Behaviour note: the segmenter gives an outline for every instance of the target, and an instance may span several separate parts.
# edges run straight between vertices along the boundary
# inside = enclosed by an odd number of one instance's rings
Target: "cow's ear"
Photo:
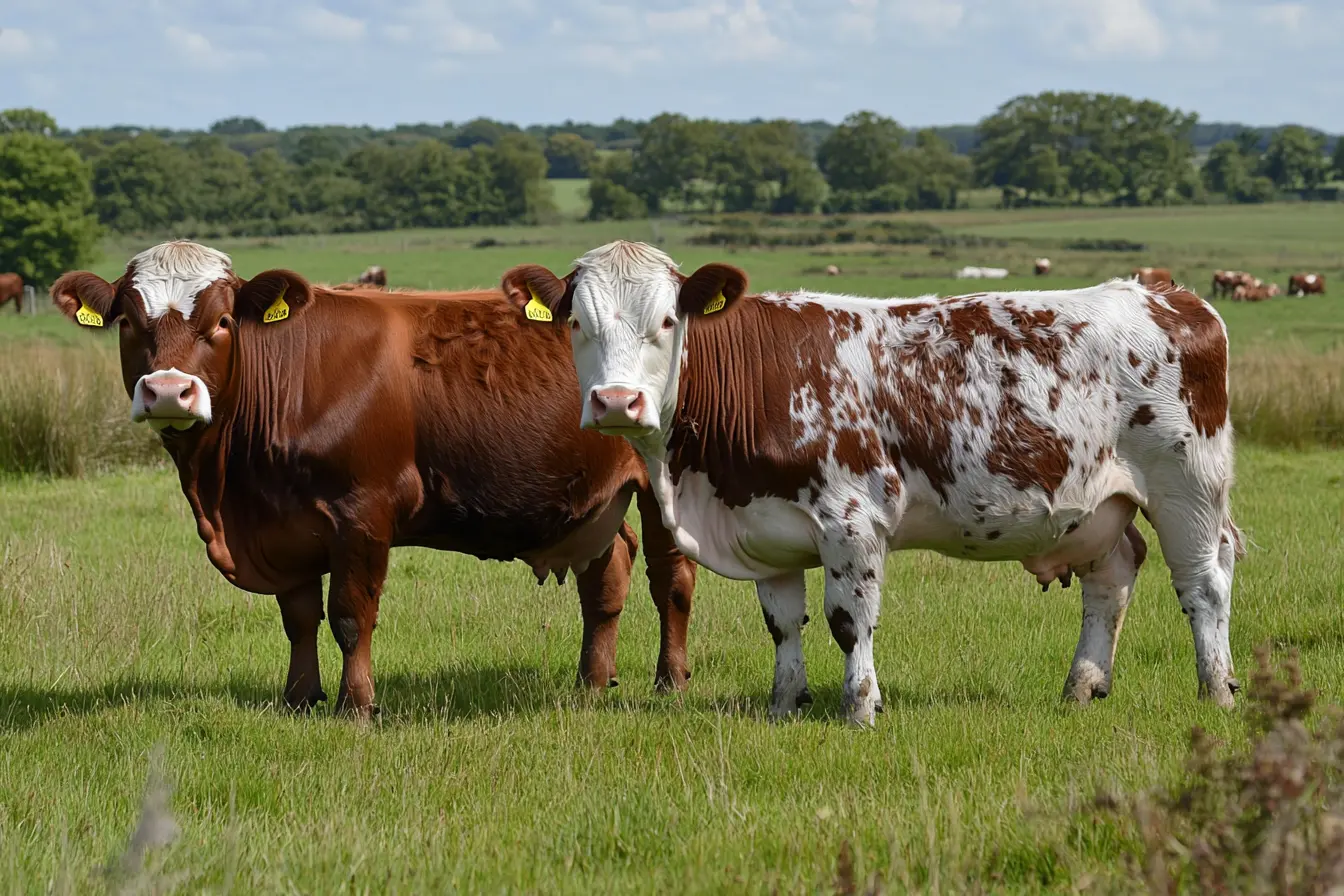
[[[77,271],[64,274],[51,286],[50,293],[54,304],[65,316],[83,326],[94,328],[108,327],[121,313],[117,287],[95,274],[85,271]]]
[[[514,267],[505,273],[501,281],[501,288],[506,298],[530,320],[563,324],[569,318],[572,306],[573,284],[573,272],[563,279],[556,276],[545,267],[534,264],[525,264]]]
[[[259,320],[264,324],[277,324],[302,311],[312,301],[313,291],[308,281],[299,274],[284,269],[273,269],[261,273],[246,282],[238,289],[235,304],[235,313],[242,317]]]
[[[679,314],[693,317],[718,313],[729,307],[747,291],[747,276],[741,269],[723,263],[710,263],[701,267],[683,281],[679,290],[678,305]]]

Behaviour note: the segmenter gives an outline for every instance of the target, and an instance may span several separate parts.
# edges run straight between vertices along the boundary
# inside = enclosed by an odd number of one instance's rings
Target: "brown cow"
[[[1137,280],[1139,284],[1150,288],[1169,284],[1174,285],[1170,269],[1155,267],[1140,267],[1133,269],[1132,278]]]
[[[16,311],[21,314],[23,309],[23,300],[24,284],[21,276],[16,273],[2,273],[0,277],[0,307],[10,300],[14,299]]]
[[[374,265],[367,268],[359,277],[358,283],[362,285],[386,288],[387,284],[387,279],[385,269],[379,265]]]
[[[1303,296],[1310,294],[1324,295],[1325,289],[1325,280],[1322,274],[1311,272],[1291,274],[1288,281],[1288,295]]]
[[[638,540],[623,518],[635,495],[645,522],[645,554],[663,636],[655,680],[660,689],[685,687],[685,641],[695,566],[678,553],[650,494],[645,466],[624,441],[578,429],[578,385],[565,328],[529,326],[495,290],[454,293],[339,292],[316,287],[294,272],[270,269],[245,282],[232,272],[229,256],[191,241],[164,243],[135,256],[115,283],[86,272],[67,273],[51,289],[54,302],[69,318],[92,328],[120,326],[123,381],[132,402],[132,418],[156,429],[174,462],[210,561],[233,585],[250,592],[276,595],[292,650],[285,699],[298,710],[323,699],[316,638],[323,615],[321,576],[330,573],[329,624],[344,657],[337,707],[364,716],[375,710],[370,644],[392,546],[409,545],[457,551],[485,559],[525,560],[539,580],[576,573],[584,626],[578,679],[599,689],[614,681],[618,618],[624,604]]]
[[[1249,301],[1253,302],[1262,301],[1280,295],[1280,287],[1272,282],[1268,287],[1261,281],[1257,279],[1250,284],[1239,284],[1233,289],[1232,297],[1233,301]]]
[[[1047,258],[1036,258],[1034,264],[1034,268],[1036,276],[1043,276],[1050,273],[1052,266],[1051,261]]]
[[[1212,285],[1212,293],[1214,297],[1230,297],[1238,286],[1244,286],[1251,287],[1256,285],[1258,281],[1250,274],[1246,272],[1230,270],[1216,270],[1214,274]]]

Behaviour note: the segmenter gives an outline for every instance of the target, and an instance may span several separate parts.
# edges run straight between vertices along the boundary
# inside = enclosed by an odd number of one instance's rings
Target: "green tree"
[[[550,185],[545,181],[548,164],[544,152],[535,139],[519,131],[512,131],[501,136],[490,150],[489,159],[492,172],[492,184],[503,198],[505,216],[507,221],[534,223],[554,216],[556,210]]]
[[[101,231],[92,212],[93,200],[88,167],[71,146],[32,131],[20,130],[0,135],[0,271],[16,271],[28,281],[42,285],[51,283],[63,272],[92,262]]]
[[[593,168],[587,190],[589,202],[588,218],[592,220],[625,220],[643,217],[649,212],[643,199],[632,188],[634,178],[631,154],[627,152],[617,152],[605,158],[598,159]]]
[[[99,220],[111,229],[125,233],[164,232],[188,220],[194,207],[198,173],[187,151],[150,134],[143,134],[111,147],[93,162],[93,187]]]
[[[1231,140],[1224,140],[1215,145],[1210,151],[1202,167],[1201,171],[1206,187],[1212,192],[1234,197],[1246,187],[1250,174],[1247,159],[1237,141]]]
[[[253,184],[250,203],[246,212],[247,219],[254,222],[272,222],[276,225],[289,219],[301,208],[297,172],[296,168],[285,160],[275,148],[268,148],[253,155],[248,163]],[[258,229],[277,232],[279,227],[271,225],[262,225]]]
[[[562,132],[553,134],[546,140],[545,155],[549,166],[547,177],[559,179],[574,179],[588,177],[597,153],[595,145],[590,141],[576,134]]]
[[[1280,189],[1314,189],[1327,177],[1328,167],[1325,155],[1325,135],[1315,134],[1300,126],[1293,125],[1281,129],[1272,136],[1268,147],[1261,159],[1260,172],[1269,178]]]
[[[1338,179],[1344,179],[1344,138],[1339,138],[1336,142],[1331,164],[1334,177]]]
[[[817,164],[833,190],[862,192],[875,190],[886,185],[903,181],[902,145],[907,132],[896,122],[867,110],[849,115],[820,145],[817,152]]]
[[[236,116],[215,121],[208,130],[211,134],[223,136],[237,136],[260,133],[264,133],[268,130],[261,121],[253,117],[246,117]]]
[[[220,137],[200,135],[189,141],[186,148],[196,174],[196,184],[193,193],[193,216],[211,224],[229,225],[244,220],[253,201],[256,183],[246,157],[229,148]]]
[[[703,180],[708,174],[711,157],[719,136],[716,124],[703,120],[692,121],[681,115],[661,114],[648,122],[639,130],[639,141],[632,160],[632,189],[641,197],[650,211],[657,213],[669,199],[679,199],[686,205],[694,204],[699,197]]]
[[[467,122],[455,130],[451,142],[453,146],[460,148],[470,148],[478,144],[495,145],[507,134],[521,134],[516,125],[499,122],[488,118],[478,118]]]
[[[1123,182],[1123,176],[1117,167],[1098,153],[1084,148],[1074,155],[1068,173],[1068,186],[1076,195],[1078,204],[1083,204],[1087,195],[1110,196],[1120,189]]]
[[[959,192],[970,184],[972,171],[970,161],[964,156],[956,154],[952,144],[935,129],[925,128],[916,133],[914,148],[911,152],[914,164],[914,205],[919,208],[947,209],[956,207]]]
[[[0,111],[0,134],[16,132],[26,132],[48,137],[55,136],[57,129],[56,122],[50,115],[40,110],[29,108],[16,108]]]

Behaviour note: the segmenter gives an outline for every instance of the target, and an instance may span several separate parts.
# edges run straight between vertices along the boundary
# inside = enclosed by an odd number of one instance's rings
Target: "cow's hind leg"
[[[1086,704],[1093,698],[1105,698],[1111,690],[1114,660],[1119,636],[1138,572],[1146,556],[1146,544],[1134,524],[1130,523],[1112,551],[1104,558],[1081,571],[1083,615],[1081,635],[1064,689],[1063,699]]]
[[[691,674],[688,667],[687,644],[689,621],[697,572],[696,564],[677,550],[672,536],[662,522],[661,512],[650,490],[642,490],[637,497],[643,529],[643,546],[651,595],[660,617],[660,646],[655,678],[655,689],[659,691],[684,691]]]
[[[577,680],[578,685],[598,689],[617,684],[615,659],[619,620],[627,597],[634,555],[638,547],[638,540],[628,524],[623,523],[610,549],[576,578],[583,620],[583,634]]]
[[[315,703],[326,701],[326,695],[321,686],[317,641],[318,633],[323,616],[321,578],[276,595],[285,632],[291,644],[291,655],[284,695],[287,706],[298,712],[308,711]]]
[[[1200,696],[1226,708],[1234,705],[1234,695],[1240,686],[1235,677],[1229,637],[1232,587],[1235,562],[1241,550],[1241,534],[1227,514],[1225,492],[1223,499],[1215,502],[1173,501],[1149,508],[1149,516],[1158,535],[1178,599],[1191,627],[1194,643]]]
[[[856,725],[871,725],[882,706],[873,657],[873,634],[877,624],[885,553],[878,547],[864,551],[855,539],[845,543],[843,549],[831,550],[822,558],[825,568],[825,614],[834,639],[846,656],[843,691],[848,719]]]
[[[776,656],[770,710],[771,717],[780,718],[800,710],[814,701],[808,687],[800,632],[807,620],[804,571],[799,570],[755,583],[766,626],[775,644]]]

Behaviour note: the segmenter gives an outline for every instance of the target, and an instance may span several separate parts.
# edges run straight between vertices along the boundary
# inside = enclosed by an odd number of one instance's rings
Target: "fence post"
[[[31,284],[25,284],[23,288],[23,300],[30,316],[36,316],[36,299],[37,295],[36,290]]]

